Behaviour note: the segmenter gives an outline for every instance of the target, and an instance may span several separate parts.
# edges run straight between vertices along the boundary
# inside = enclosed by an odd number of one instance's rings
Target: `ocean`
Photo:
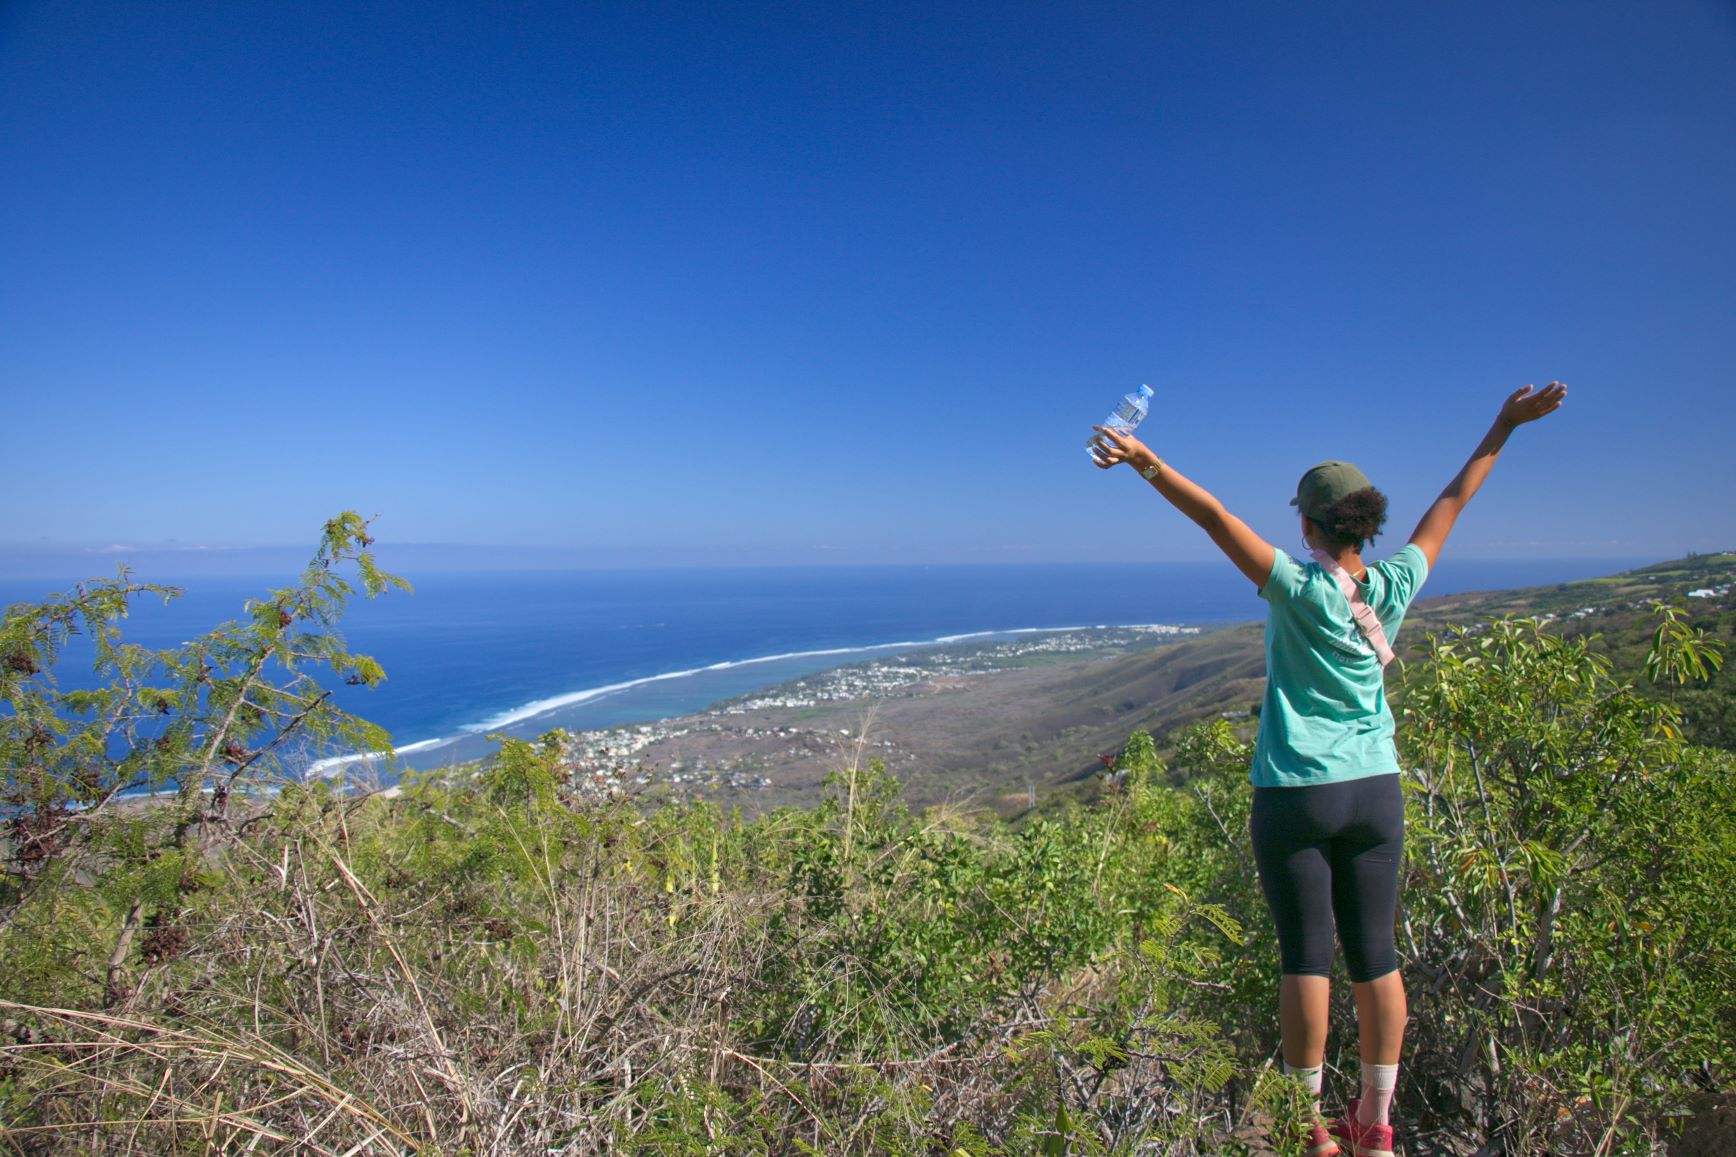
[[[1261,618],[1265,604],[1226,562],[1183,563],[674,569],[408,574],[416,592],[354,599],[341,627],[352,649],[378,659],[388,676],[377,688],[334,687],[340,705],[386,728],[406,764],[426,768],[480,755],[490,749],[489,732],[530,737],[552,728],[603,728],[687,714],[721,700],[846,663],[969,637],[1045,629],[1146,624],[1209,624]],[[227,577],[186,580],[184,596],[167,605],[140,602],[123,627],[127,640],[154,648],[172,646],[242,614],[242,603],[286,582],[286,575],[247,579]],[[1448,560],[1429,577],[1423,595],[1556,583],[1626,570],[1638,560]],[[56,673],[63,687],[89,686],[88,652],[74,640]],[[53,583],[0,582],[0,604],[39,599],[57,588]],[[173,577],[138,576],[140,580],[175,584]]]

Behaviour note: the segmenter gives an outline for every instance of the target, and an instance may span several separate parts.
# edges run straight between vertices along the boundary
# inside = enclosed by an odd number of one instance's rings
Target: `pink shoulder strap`
[[[1335,581],[1350,607],[1357,628],[1376,654],[1383,669],[1392,662],[1394,655],[1378,617],[1364,599],[1360,588],[1353,578],[1330,556],[1320,549],[1314,549],[1311,556]]]

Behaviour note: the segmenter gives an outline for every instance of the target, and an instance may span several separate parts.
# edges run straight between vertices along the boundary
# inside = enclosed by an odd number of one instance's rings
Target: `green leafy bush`
[[[1477,1129],[1505,1137],[1511,1153],[1573,1151],[1588,1136],[1600,1152],[1646,1151],[1663,1115],[1682,1107],[1703,1082],[1728,1082],[1736,1058],[1736,925],[1723,890],[1736,875],[1736,778],[1730,753],[1685,745],[1676,709],[1619,682],[1585,639],[1563,640],[1526,621],[1503,621],[1476,635],[1433,641],[1428,662],[1413,668],[1404,690],[1407,750],[1415,764],[1402,937],[1414,983],[1410,1086],[1441,1114],[1469,1116]],[[1688,670],[1687,646],[1706,654],[1704,640],[1672,631],[1666,616],[1648,669]]]

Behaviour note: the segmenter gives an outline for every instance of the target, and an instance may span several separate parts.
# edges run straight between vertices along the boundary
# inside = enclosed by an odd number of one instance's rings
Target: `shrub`
[[[1683,1107],[1700,1080],[1728,1081],[1736,1058],[1736,925],[1722,890],[1736,874],[1736,782],[1731,754],[1684,744],[1676,710],[1617,681],[1586,640],[1563,640],[1526,621],[1502,621],[1476,636],[1435,640],[1404,686],[1407,752],[1416,767],[1402,930],[1415,983],[1408,1086],[1446,1117],[1468,1116],[1477,1130],[1504,1138],[1511,1153],[1646,1151],[1666,1115]],[[1675,660],[1655,653],[1651,666],[1671,669]]]

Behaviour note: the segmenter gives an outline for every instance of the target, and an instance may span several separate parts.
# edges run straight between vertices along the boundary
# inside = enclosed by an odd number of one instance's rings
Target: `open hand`
[[[1541,390],[1534,392],[1533,385],[1528,385],[1515,392],[1504,401],[1497,422],[1509,429],[1536,420],[1558,409],[1562,404],[1567,392],[1565,384],[1553,380]]]
[[[1094,426],[1097,436],[1093,440],[1091,451],[1097,465],[1103,469],[1108,469],[1122,462],[1131,462],[1138,468],[1143,468],[1155,460],[1155,456],[1147,447],[1131,434],[1110,427]]]

